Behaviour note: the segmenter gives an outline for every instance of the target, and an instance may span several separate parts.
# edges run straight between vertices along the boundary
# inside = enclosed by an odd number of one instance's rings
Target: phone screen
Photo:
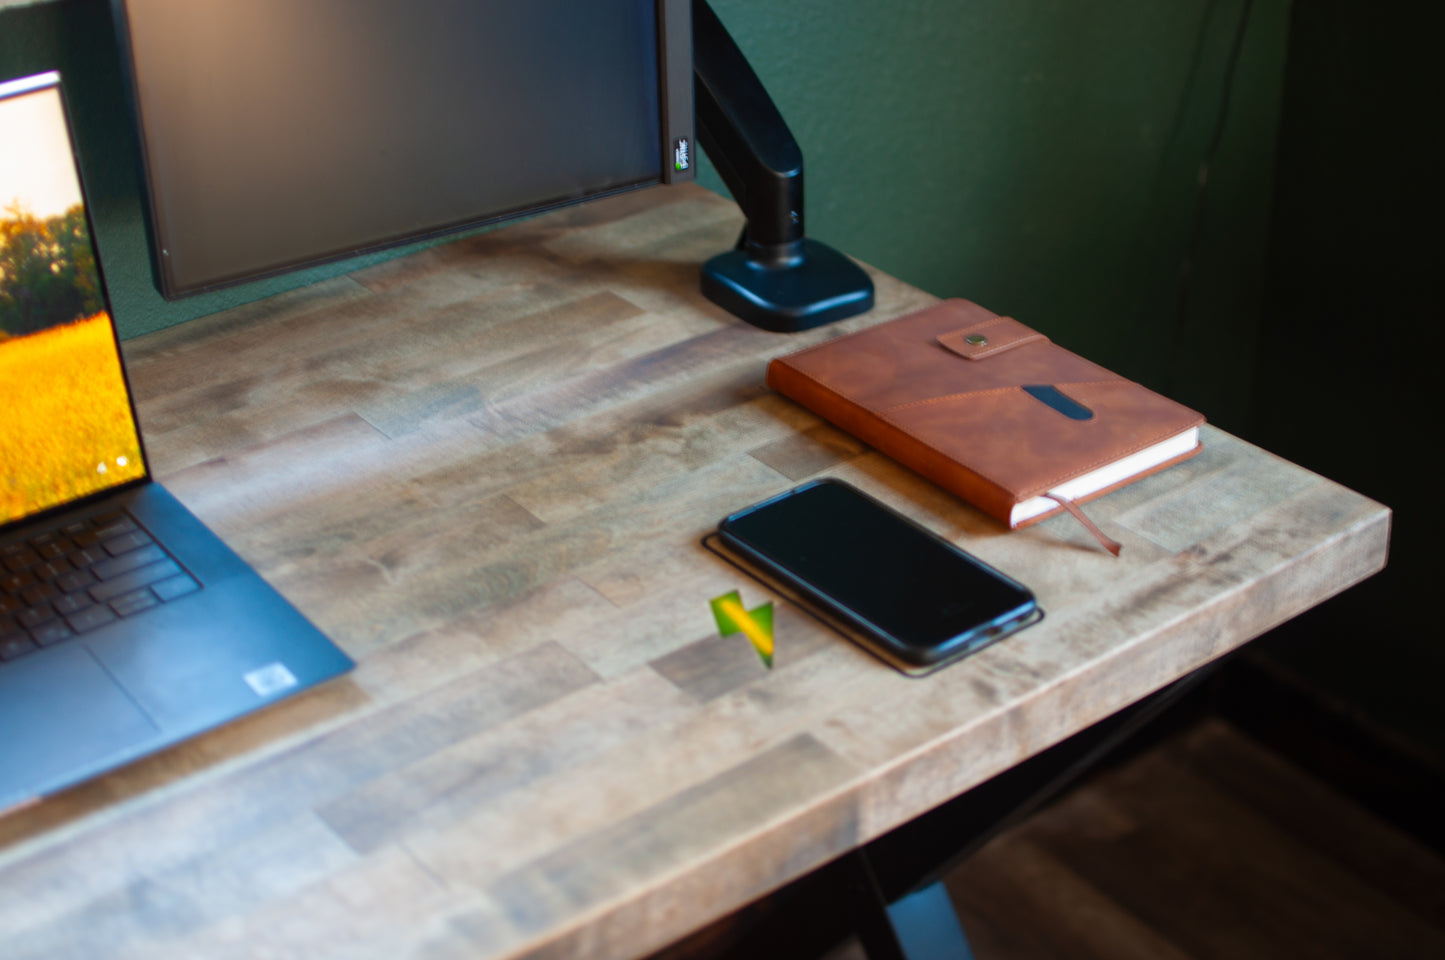
[[[725,544],[743,557],[887,646],[890,653],[913,664],[926,664],[974,649],[1000,636],[1011,625],[1025,625],[1037,617],[1035,599],[1027,588],[839,480],[818,480],[732,515],[720,522],[719,534]]]

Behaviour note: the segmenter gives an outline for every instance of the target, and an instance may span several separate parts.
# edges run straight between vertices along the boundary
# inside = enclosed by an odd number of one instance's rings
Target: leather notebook
[[[1036,330],[963,299],[951,300],[771,361],[766,374],[769,386],[1012,527],[1030,524],[1067,508],[1099,534],[1075,506],[1198,453],[1202,415],[1058,346]]]

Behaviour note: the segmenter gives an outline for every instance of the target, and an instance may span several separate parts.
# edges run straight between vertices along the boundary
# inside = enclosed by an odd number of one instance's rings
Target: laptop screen
[[[116,338],[98,272],[57,74],[48,73],[0,84],[0,472],[0,524],[26,517],[145,476],[145,468]]]

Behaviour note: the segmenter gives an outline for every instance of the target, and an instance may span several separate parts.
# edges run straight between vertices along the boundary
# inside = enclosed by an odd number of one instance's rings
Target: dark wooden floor
[[[1207,719],[1118,767],[1105,771],[991,842],[949,875],[946,881],[977,960],[1084,958],[1175,960],[1179,958],[1445,958],[1445,860],[1217,719]],[[827,960],[862,960],[856,940],[830,950]]]

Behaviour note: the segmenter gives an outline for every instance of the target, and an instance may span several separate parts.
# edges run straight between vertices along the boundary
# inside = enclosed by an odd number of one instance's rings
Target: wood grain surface
[[[1418,960],[1445,956],[1445,859],[1221,720],[1207,719],[1123,764],[1100,772],[1063,798],[995,838],[946,878],[974,954],[996,960],[1066,957],[1082,960],[1191,960],[1396,958]]]
[[[1202,455],[1093,503],[1089,513],[1125,546],[1116,561],[1066,515],[1014,534],[762,386],[767,358],[934,302],[932,297],[877,272],[878,308],[839,325],[791,337],[755,331],[697,294],[699,262],[731,245],[740,223],[735,206],[695,186],[647,190],[539,217],[125,343],[153,469],[166,485],[359,663],[351,675],[0,820],[0,956],[21,958],[619,958],[645,954],[955,795],[1375,572],[1386,562],[1389,510],[1219,431],[1206,428]],[[1032,586],[1049,615],[1043,623],[925,679],[905,679],[784,602],[777,609],[775,670],[765,670],[743,637],[718,638],[708,601],[736,588],[748,607],[777,598],[699,546],[721,515],[822,473],[847,479]]]

